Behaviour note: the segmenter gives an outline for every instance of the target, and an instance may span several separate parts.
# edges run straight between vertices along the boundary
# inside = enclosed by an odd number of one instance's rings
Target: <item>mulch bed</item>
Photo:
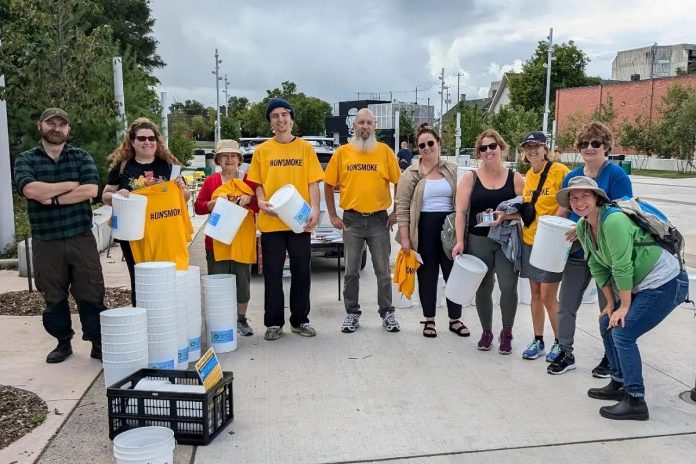
[[[3,449],[35,428],[45,421],[48,411],[46,403],[39,397],[31,392],[7,386],[0,385],[0,449]]]
[[[30,316],[41,315],[45,307],[44,301],[40,292],[36,291],[30,292],[26,290],[9,292],[0,294],[0,315],[25,316]],[[121,288],[106,288],[105,305],[108,308],[131,306],[130,290]],[[73,314],[77,312],[76,303],[70,295],[69,300],[70,309]]]

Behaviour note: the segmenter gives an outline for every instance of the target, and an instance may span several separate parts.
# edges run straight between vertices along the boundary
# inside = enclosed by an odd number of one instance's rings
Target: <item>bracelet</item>
[[[58,197],[56,196],[51,199],[51,203],[53,206],[57,206],[59,205],[58,201]]]

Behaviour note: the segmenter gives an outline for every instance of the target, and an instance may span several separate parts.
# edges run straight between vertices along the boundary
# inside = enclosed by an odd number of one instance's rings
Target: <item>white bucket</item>
[[[245,208],[233,203],[221,196],[217,198],[215,206],[211,212],[204,231],[205,235],[228,245],[231,243],[247,215],[249,211]]]
[[[125,340],[137,340],[144,339],[146,342],[148,337],[147,327],[143,330],[132,331],[116,333],[104,332],[104,328],[102,325],[102,333],[101,335],[102,343],[119,343]]]
[[[116,464],[173,464],[173,453],[175,446],[174,433],[171,429],[164,427],[148,426],[134,429],[124,432],[114,438],[114,446],[113,450]]]
[[[207,316],[206,318],[208,341],[214,349],[216,353],[223,353],[233,351],[237,349],[237,314],[230,314],[225,316]]]
[[[311,214],[311,208],[293,185],[289,184],[277,190],[268,201],[274,206],[270,209],[277,214],[280,218],[294,233],[303,233],[305,225]]]
[[[531,290],[530,286],[529,279],[521,277],[518,280],[518,303],[520,304],[531,305]]]
[[[574,221],[564,218],[556,216],[540,216],[530,258],[530,264],[540,269],[550,272],[562,272],[565,266],[572,243],[566,240],[565,236],[568,231],[577,225]]]
[[[100,313],[100,323],[103,325],[109,325],[114,324],[118,325],[127,324],[140,324],[145,322],[146,318],[146,312],[144,308],[124,307],[119,308],[109,309]]]
[[[189,298],[188,317],[188,334],[189,362],[195,362],[200,358],[201,354],[202,313],[200,268],[196,266],[189,266],[187,289]]]
[[[688,278],[689,284],[688,295],[687,295],[692,302],[686,303],[688,302],[683,302],[679,307],[692,310],[696,309],[696,303],[693,302],[696,301],[696,274],[689,273]]]
[[[148,357],[144,356],[139,359],[123,361],[115,361],[103,360],[104,377],[106,388],[141,369],[148,367]]]
[[[144,343],[141,348],[134,351],[124,352],[110,351],[106,351],[102,350],[102,356],[103,360],[111,362],[124,362],[133,361],[149,357],[148,356],[148,344]]]
[[[229,287],[232,283],[236,285],[236,276],[233,274],[213,274],[202,277],[202,283],[204,288],[221,287]]]
[[[592,304],[597,303],[598,299],[598,293],[596,284],[593,278],[589,284],[583,295],[582,304]]]
[[[127,198],[115,193],[112,197],[112,235],[114,239],[125,240],[130,241],[143,239],[144,231],[147,203],[147,197],[136,194],[130,194]]]
[[[404,309],[409,308],[413,306],[411,299],[406,298],[399,290],[397,283],[392,282],[392,304],[395,308],[400,309]]]
[[[170,275],[174,276],[176,269],[176,263],[167,261],[152,261],[148,262],[145,262],[134,264],[136,278],[139,275]]]
[[[449,300],[458,304],[467,305],[471,301],[488,269],[485,263],[478,258],[472,255],[463,254],[456,257],[447,284],[445,291],[445,295]]]

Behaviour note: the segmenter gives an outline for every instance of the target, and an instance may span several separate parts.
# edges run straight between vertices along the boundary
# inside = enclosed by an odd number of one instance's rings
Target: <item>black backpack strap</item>
[[[552,164],[555,162],[551,161],[548,161],[544,168],[540,177],[539,182],[534,192],[533,193],[530,203],[533,207],[537,201],[547,177],[547,176]]]

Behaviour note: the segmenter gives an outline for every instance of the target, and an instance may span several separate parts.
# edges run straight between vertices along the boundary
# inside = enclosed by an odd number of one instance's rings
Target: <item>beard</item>
[[[51,144],[56,145],[60,145],[66,142],[67,136],[60,132],[51,130],[49,130],[41,133],[42,139]]]
[[[373,131],[367,138],[363,138],[362,136],[357,133],[351,138],[351,142],[359,152],[367,152],[371,151],[374,147],[376,142],[376,137]]]

